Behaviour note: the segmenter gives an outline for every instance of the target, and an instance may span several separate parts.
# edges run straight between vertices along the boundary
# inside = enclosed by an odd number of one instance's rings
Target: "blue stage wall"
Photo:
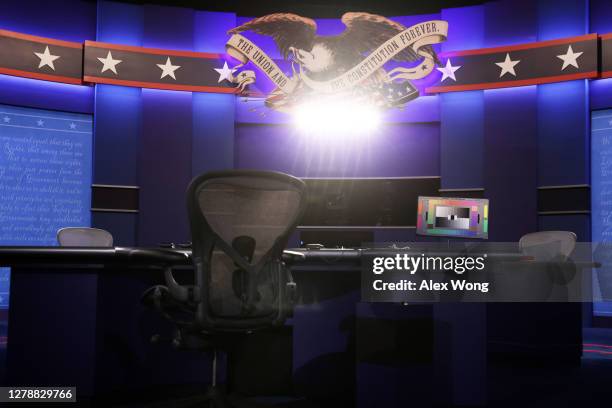
[[[295,134],[286,119],[273,114],[263,118],[230,95],[148,90],[107,85],[87,86],[67,85],[0,75],[0,103],[31,107],[95,114],[93,183],[140,186],[140,213],[95,212],[92,216],[93,225],[111,230],[118,245],[155,245],[161,241],[185,241],[189,240],[183,195],[190,178],[207,170],[240,167],[276,169],[310,177],[427,176],[440,175],[443,189],[485,188],[485,196],[491,199],[491,240],[517,240],[522,234],[541,229],[571,229],[586,241],[590,236],[589,215],[537,215],[537,186],[590,184],[589,109],[612,108],[612,79],[568,82],[511,89],[465,92],[423,97],[407,105],[405,111],[392,114],[381,135],[349,142],[349,151],[333,143],[322,145]],[[227,30],[247,20],[230,13],[216,13],[149,5],[140,5],[103,1],[70,1],[58,8],[54,4],[23,0],[4,2],[0,19],[0,28],[71,41],[95,40],[122,44],[223,53]],[[450,21],[449,40],[440,47],[445,51],[504,45],[559,38],[591,32],[612,32],[612,4],[606,0],[534,1],[502,0],[478,6],[442,10],[440,14],[397,18],[406,25],[437,17]],[[467,405],[480,403],[484,397],[468,386],[472,378],[482,378],[482,364],[476,359],[468,369],[457,360],[453,366],[455,381],[465,381],[465,387],[457,387],[455,402]],[[450,311],[441,307],[437,316],[451,318],[453,313],[463,315],[464,321],[483,316],[483,309]],[[339,20],[319,20],[321,32],[330,34],[343,30]],[[270,38],[259,36],[258,43],[272,55],[279,56]],[[484,342],[469,345],[459,338],[453,350],[483,346]],[[111,282],[91,282],[102,294]],[[169,380],[162,373],[152,369],[151,378]],[[412,238],[412,234],[399,234],[394,238]],[[111,362],[108,371],[114,370],[119,362]],[[121,379],[108,379],[111,384],[120,384]],[[122,372],[137,373],[133,367]]]
[[[65,332],[67,338],[78,338],[83,346],[69,352],[76,363],[70,369],[63,369],[63,361],[58,361],[57,357],[72,344],[61,339],[54,334],[66,316],[45,316],[45,322],[34,319],[28,321],[27,304],[19,303],[19,297],[11,296],[10,307],[25,307],[24,320],[20,324],[38,327],[40,335],[37,340],[42,342],[56,353],[45,353],[45,348],[41,348],[39,353],[27,353],[27,360],[37,363],[35,377],[42,381],[48,380],[55,375],[54,381],[79,378],[78,386],[86,393],[91,393],[93,389],[93,368],[86,363],[94,354],[95,322],[84,321],[82,316],[72,316]],[[61,10],[53,4],[30,0],[3,2],[0,17],[0,28],[37,35],[79,42],[95,37],[96,3],[82,2]],[[94,87],[64,84],[0,75],[0,104],[78,113],[92,114],[94,103]],[[78,295],[66,302],[61,292],[74,293],[74,288],[56,280],[50,281],[41,280],[41,290],[57,293],[59,299],[58,310],[74,310],[75,305],[85,312],[83,316],[95,310],[95,296],[97,284],[95,277],[85,275],[73,281],[78,287]],[[14,338],[13,355],[18,359],[23,350],[19,348],[20,339]],[[0,380],[5,380],[5,361],[1,357]],[[12,379],[19,382],[18,370],[12,373]],[[81,210],[87,212],[89,205],[88,201]],[[1,325],[5,333],[6,319]],[[8,343],[2,342],[0,348],[5,348]],[[89,222],[88,216],[83,222],[86,226]],[[11,366],[10,355],[6,365]],[[32,304],[32,299],[27,299],[27,303]],[[27,364],[20,364],[25,369]],[[49,368],[42,371],[40,367]],[[7,347],[11,347],[10,339]]]
[[[517,159],[506,151],[503,157],[507,167],[486,165],[501,159],[496,152],[506,148],[487,139],[494,138],[505,109],[513,104],[514,91],[472,91],[421,98],[432,102],[423,110],[424,102],[416,101],[407,106],[404,113],[390,115],[388,142],[397,139],[401,149],[385,149],[384,141],[374,142],[373,150],[365,160],[360,150],[367,151],[370,142],[358,140],[354,150],[367,165],[351,170],[344,165],[314,167],[322,150],[292,135],[278,146],[277,135],[293,133],[289,125],[265,131],[249,124],[258,113],[247,113],[249,104],[236,104],[234,96],[165,91],[153,91],[113,86],[75,86],[2,76],[0,80],[0,103],[95,114],[94,183],[133,185],[141,187],[141,210],[139,214],[95,213],[92,218],[95,225],[113,230],[119,244],[155,244],[160,241],[189,239],[185,223],[164,221],[185,215],[184,206],[176,199],[165,205],[157,198],[181,196],[191,176],[212,169],[239,167],[273,168],[311,176],[350,174],[365,176],[383,175],[390,176],[441,175],[442,188],[485,188],[485,196],[492,199],[492,236],[502,239],[517,239],[521,234],[541,228],[563,228],[581,226],[578,236],[589,236],[589,215],[532,219],[528,212],[534,208],[537,193],[529,183],[524,184],[516,165]],[[223,52],[227,29],[248,20],[230,13],[216,13],[177,8],[101,1],[97,3],[74,1],[74,6],[58,10],[27,2],[9,2],[1,21],[3,28],[72,41],[95,40],[133,45],[213,52]],[[526,143],[515,148],[528,168],[536,168],[537,186],[589,183],[588,107],[601,108],[610,106],[603,81],[581,81],[540,85],[522,99],[535,108],[519,121],[511,121],[519,138],[508,135],[509,144]],[[447,19],[450,24],[449,40],[440,47],[444,51],[513,44],[529,41],[545,40],[592,32],[612,31],[608,16],[612,7],[604,1],[571,0],[560,3],[549,0],[515,2],[505,0],[477,6],[442,10],[440,14],[396,18],[407,25],[431,18]],[[505,208],[502,197],[518,193],[530,202],[522,216]],[[321,33],[333,34],[343,29],[340,20],[319,20]],[[266,51],[278,56],[271,38],[249,34],[257,39]],[[518,219],[508,230],[502,223],[496,228],[494,219]],[[275,122],[275,115],[256,119],[262,125]],[[410,163],[397,164],[398,151],[410,158]],[[511,183],[494,192],[503,177]],[[65,19],[74,20],[75,24],[55,24]],[[291,159],[282,156],[285,142]],[[418,148],[412,151],[411,140],[418,142]],[[258,138],[258,146],[251,146],[254,137]],[[271,154],[282,155],[270,161]]]
[[[184,199],[184,192],[192,177],[205,171],[233,167],[234,125],[235,96],[224,95],[143,89],[104,85],[96,85],[96,151],[105,152],[96,156],[95,183],[140,186],[140,212],[136,214],[112,213],[95,213],[94,220],[97,226],[113,231],[121,245],[156,245],[160,242],[184,242],[189,240]],[[235,15],[231,13],[215,13],[178,8],[149,5],[143,6],[103,1],[98,3],[97,40],[139,46],[209,52],[223,52],[227,30],[235,25]]]

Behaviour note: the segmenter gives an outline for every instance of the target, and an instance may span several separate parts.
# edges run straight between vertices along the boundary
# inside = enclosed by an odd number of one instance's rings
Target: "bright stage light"
[[[299,130],[312,134],[352,134],[369,132],[377,128],[381,122],[381,115],[379,110],[374,106],[367,104],[348,101],[330,100],[311,100],[300,105],[295,108],[293,113],[295,124]]]

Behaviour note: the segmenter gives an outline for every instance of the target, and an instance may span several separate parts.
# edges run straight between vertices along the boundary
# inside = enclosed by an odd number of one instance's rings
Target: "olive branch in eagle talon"
[[[366,55],[388,40],[406,29],[404,25],[382,16],[361,12],[351,12],[343,14],[341,20],[346,26],[345,31],[338,35],[330,36],[320,36],[316,34],[317,25],[314,20],[289,13],[276,13],[254,19],[229,31],[228,34],[236,34],[246,31],[252,31],[256,33],[273,37],[276,44],[285,60],[292,60],[299,64],[308,74],[311,79],[322,81],[332,79],[346,72],[363,60]],[[425,57],[408,46],[392,58],[397,61],[414,62]],[[438,58],[431,45],[425,45],[419,51],[429,54],[436,64],[440,65]]]
[[[230,82],[236,83],[238,88],[239,88],[241,93],[245,92],[245,88],[249,85],[254,83],[256,76],[254,71],[250,70],[241,71],[238,75],[232,77]]]

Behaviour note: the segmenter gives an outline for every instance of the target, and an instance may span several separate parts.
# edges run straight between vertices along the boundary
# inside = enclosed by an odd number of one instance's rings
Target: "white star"
[[[227,80],[228,82],[232,82],[231,81],[232,74],[237,70],[235,69],[230,69],[227,64],[227,62],[224,62],[224,64],[223,68],[214,68],[214,69],[219,75],[218,83],[222,82],[223,80]]]
[[[441,81],[441,82],[448,78],[450,78],[454,81],[456,81],[455,72],[456,71],[462,67],[460,66],[452,66],[450,59],[447,59],[446,64],[444,67],[440,68],[441,67],[437,67],[435,68],[443,74]]]
[[[101,70],[101,74],[107,70],[111,70],[114,74],[117,74],[116,67],[116,65],[122,62],[122,60],[114,59],[113,58],[111,52],[112,51],[108,51],[106,58],[104,58],[98,57],[97,59],[104,64]]]
[[[44,125],[44,121],[40,119],[38,120],[37,121],[37,125],[42,127]]]
[[[579,68],[577,61],[578,57],[579,57],[584,53],[582,52],[574,53],[570,44],[566,53],[567,54],[557,55],[557,58],[563,60],[563,64],[561,70],[563,70],[570,65],[574,66],[575,68]]]
[[[162,79],[166,76],[169,76],[176,80],[175,73],[176,70],[180,68],[180,66],[176,65],[172,65],[170,58],[168,56],[166,63],[164,64],[157,64],[157,65],[161,70],[162,68],[162,73],[160,79]]]
[[[5,123],[9,123],[11,119],[10,117],[6,116],[4,118],[3,116],[3,120]]]
[[[69,126],[70,128],[71,129],[75,129],[76,127],[76,125],[73,121],[72,124],[71,122]]]
[[[506,61],[494,63],[497,65],[502,68],[500,75],[500,78],[504,76],[507,73],[509,73],[516,77],[515,69],[514,71],[514,66],[518,64],[521,60],[516,60],[514,61],[510,59],[509,53],[507,53],[506,56],[505,60]]]
[[[35,52],[34,53],[40,60],[38,67],[39,68],[41,68],[45,66],[45,65],[49,66],[52,70],[55,70],[53,61],[57,60],[60,56],[53,55],[51,54],[48,46],[47,45],[43,53]]]

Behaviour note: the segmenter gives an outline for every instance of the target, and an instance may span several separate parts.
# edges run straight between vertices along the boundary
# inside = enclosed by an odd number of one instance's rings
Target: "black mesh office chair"
[[[549,261],[555,259],[563,260],[568,258],[572,253],[576,245],[577,237],[575,233],[568,231],[538,231],[540,232],[530,233],[522,236],[519,242],[519,247],[521,251],[527,255],[533,256],[537,261]]]
[[[506,289],[497,297],[497,301],[505,301],[504,294],[508,294],[510,301],[515,301],[519,297],[525,303],[501,304],[488,304],[488,352],[492,355],[494,360],[510,359],[517,368],[521,362],[531,365],[546,362],[575,365],[580,363],[582,348],[582,303],[567,300],[580,296],[580,285],[568,283],[573,281],[576,275],[576,268],[571,258],[576,245],[577,237],[572,231],[541,231],[524,235],[519,242],[519,248],[523,254],[534,258],[535,262],[509,263],[501,266],[507,269],[495,277],[495,286]]]
[[[213,407],[229,406],[225,397],[216,386],[216,352],[230,333],[243,333],[282,324],[285,320],[291,307],[295,285],[283,260],[283,250],[305,207],[305,185],[301,180],[282,173],[244,170],[230,170],[203,174],[191,182],[187,192],[187,204],[191,228],[194,272],[194,282],[190,285],[179,284],[174,278],[171,268],[164,270],[166,285],[153,287],[143,294],[145,303],[154,307],[175,324],[177,329],[173,344],[178,348],[213,350],[213,381],[207,396]]]

